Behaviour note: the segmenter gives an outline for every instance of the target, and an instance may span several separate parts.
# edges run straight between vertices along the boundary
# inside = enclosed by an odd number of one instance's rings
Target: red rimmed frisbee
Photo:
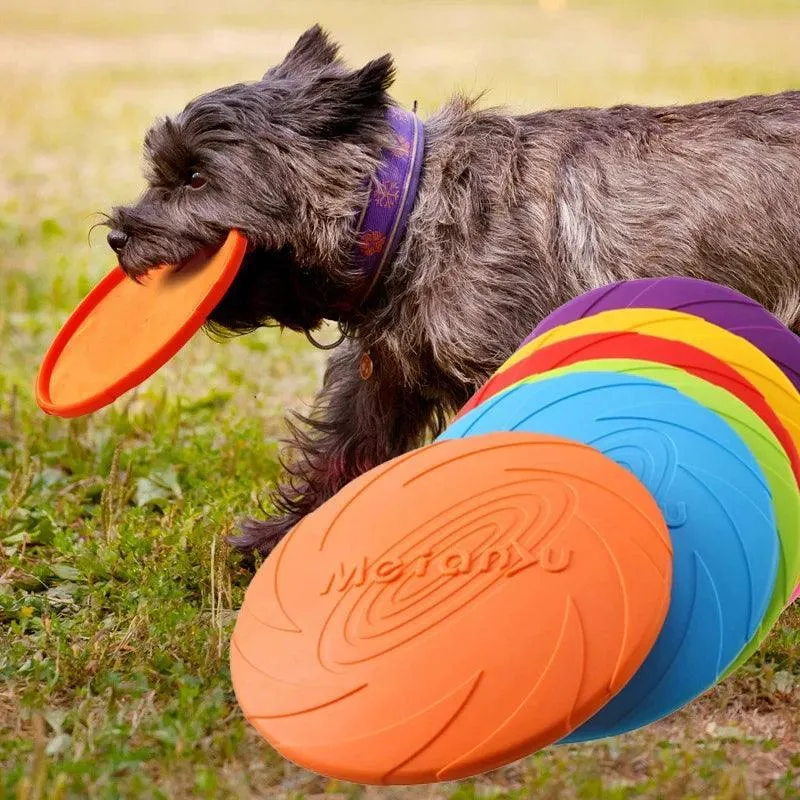
[[[531,353],[507,368],[494,374],[476,393],[458,413],[456,420],[494,395],[532,375],[542,373],[582,361],[611,358],[636,359],[672,365],[727,390],[751,408],[768,426],[787,453],[796,480],[800,485],[800,457],[794,442],[783,424],[762,395],[751,382],[736,370],[720,359],[703,350],[679,341],[634,332],[615,331],[607,333],[592,333],[553,343]]]
[[[41,365],[36,384],[36,402],[45,413],[66,417],[74,417],[93,412],[107,405],[148,378],[178,352],[200,328],[233,281],[246,251],[247,241],[238,231],[231,231],[222,246],[211,254],[201,253],[178,268],[169,265],[150,271],[140,284],[130,280],[118,266],[98,283],[68,319],[54,339]]]
[[[663,623],[671,592],[672,550],[665,523],[653,497],[633,474],[591,447],[558,437],[506,432],[436,443],[399,457],[360,476],[296,526],[263,564],[248,588],[231,640],[231,672],[237,699],[247,719],[285,758],[330,777],[371,784],[405,784],[455,779],[501,766],[559,739],[587,719],[627,683],[649,653]]]

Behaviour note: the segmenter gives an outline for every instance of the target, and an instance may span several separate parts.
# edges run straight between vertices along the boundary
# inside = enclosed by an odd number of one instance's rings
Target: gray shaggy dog
[[[352,71],[339,60],[338,48],[318,26],[304,33],[282,63],[254,82],[225,87],[195,99],[175,117],[158,122],[145,137],[150,186],[135,205],[112,210],[108,239],[128,275],[138,279],[157,263],[185,261],[201,247],[220,242],[232,227],[245,233],[251,246],[235,282],[207,322],[216,332],[243,333],[271,323],[308,333],[328,319],[338,322],[346,339],[332,353],[313,412],[290,423],[290,456],[272,496],[273,514],[265,519],[246,521],[236,542],[243,550],[266,553],[300,520],[357,475],[435,435],[546,314],[575,295],[616,280],[683,274],[725,284],[756,299],[796,330],[800,322],[800,91],[662,108],[631,106],[554,110],[515,116],[456,97],[425,121],[425,146],[421,180],[404,239],[374,286],[351,263],[357,223],[353,212],[366,204],[369,185],[390,135],[386,115],[394,70],[389,54]]]

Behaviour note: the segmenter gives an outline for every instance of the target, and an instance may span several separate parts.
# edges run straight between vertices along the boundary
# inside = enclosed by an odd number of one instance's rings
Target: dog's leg
[[[306,515],[332,496],[351,480],[371,468],[422,443],[427,431],[438,432],[445,424],[444,412],[439,404],[410,389],[403,389],[401,380],[387,373],[387,365],[378,359],[373,373],[366,381],[360,375],[358,366],[363,352],[356,343],[348,343],[338,348],[329,361],[322,388],[308,417],[296,415],[301,424],[291,423],[290,460],[283,464],[285,474],[269,499],[278,514],[265,520],[250,519],[243,522],[240,535],[231,542],[244,551],[256,550],[265,555]]]

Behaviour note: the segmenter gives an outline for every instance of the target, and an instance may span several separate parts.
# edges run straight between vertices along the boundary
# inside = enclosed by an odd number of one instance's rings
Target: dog
[[[345,66],[330,36],[317,25],[301,36],[282,62],[255,81],[222,88],[194,99],[177,116],[157,121],[144,138],[149,184],[139,202],[111,210],[108,238],[123,270],[136,281],[159,263],[183,263],[200,248],[219,243],[233,227],[246,235],[249,247],[237,277],[206,323],[210,331],[234,336],[270,324],[312,335],[326,320],[338,323],[343,340],[333,349],[311,413],[289,418],[289,458],[282,458],[283,476],[272,492],[272,514],[245,521],[234,543],[245,552],[267,554],[293,526],[359,474],[434,437],[545,315],[577,294],[623,279],[683,274],[727,285],[755,299],[796,331],[800,325],[800,91],[659,108],[629,105],[544,111],[515,116],[457,95],[423,123],[389,98],[395,67],[387,54],[356,70]],[[382,253],[378,234],[360,229],[366,213],[398,200],[400,189],[407,192],[401,232]],[[409,160],[409,139],[398,140],[391,114],[414,131],[416,182],[388,189],[375,179],[390,158]]]

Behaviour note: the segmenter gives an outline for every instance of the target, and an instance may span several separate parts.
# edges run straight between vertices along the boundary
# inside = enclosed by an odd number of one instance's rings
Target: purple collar
[[[411,209],[415,200],[420,177],[424,147],[424,126],[415,114],[395,107],[389,107],[387,117],[396,137],[396,145],[384,151],[382,160],[371,182],[372,186],[366,207],[359,212],[357,219],[357,238],[353,254],[353,263],[360,272],[372,279],[361,301],[371,293],[385,265],[390,263],[404,234]]]

